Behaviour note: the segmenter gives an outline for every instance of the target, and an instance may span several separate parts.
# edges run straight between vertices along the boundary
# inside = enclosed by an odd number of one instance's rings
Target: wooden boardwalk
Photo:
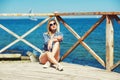
[[[107,71],[111,71],[115,69],[116,67],[120,65],[120,60],[117,60],[115,63],[114,60],[115,56],[113,55],[117,52],[113,50],[115,46],[114,43],[114,26],[115,28],[114,22],[116,21],[119,25],[120,23],[120,17],[119,19],[120,12],[68,12],[60,13],[56,12],[54,13],[23,13],[1,13],[0,16],[3,17],[9,17],[7,16],[14,17],[27,17],[31,16],[36,17],[41,17],[46,16],[46,18],[45,18],[36,25],[27,31],[22,35],[21,36],[11,30],[6,26],[2,24],[0,24],[0,29],[1,29],[8,33],[16,38],[16,39],[11,42],[2,48],[0,49],[0,53],[2,53],[8,49],[12,46],[13,46],[20,41],[24,43],[35,50],[41,53],[42,53],[42,50],[35,45],[33,44],[24,37],[26,37],[36,30],[51,19],[52,18],[54,18],[59,26],[58,25],[59,29],[58,32],[60,29],[60,23],[64,24],[63,25],[62,27],[64,27],[73,34],[72,35],[76,37],[77,41],[61,56],[60,61],[61,61],[67,57],[74,49],[78,47],[78,45],[82,45],[98,62],[105,68],[106,68]],[[100,25],[103,23],[105,19],[106,21],[106,25],[104,25],[106,31],[105,35],[106,37],[105,41],[106,43],[105,47],[106,47],[105,57],[104,58],[106,59],[103,59],[90,47],[89,46],[85,41],[86,38]],[[92,23],[94,25],[91,25],[90,29],[86,30],[83,36],[80,36],[64,19],[60,16],[72,16],[70,17],[76,16],[100,16],[100,18],[98,18],[94,24]],[[21,58],[20,55],[19,58]],[[83,17],[79,17],[81,18]],[[69,43],[71,43],[70,41]],[[4,40],[3,41],[4,43]]]
[[[0,61],[0,80],[120,80],[120,73],[113,72],[109,72],[105,70],[96,68],[93,67],[80,65],[67,63],[62,62],[61,64],[64,65],[64,71],[59,71],[54,68],[51,67],[46,69],[43,68],[42,65],[37,62],[16,61],[10,61],[4,62],[6,61]]]

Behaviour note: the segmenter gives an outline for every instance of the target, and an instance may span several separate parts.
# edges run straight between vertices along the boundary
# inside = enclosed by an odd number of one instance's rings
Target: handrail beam
[[[91,16],[96,15],[120,15],[120,12],[65,12],[61,13],[57,12],[58,13],[0,13],[0,16],[74,16],[87,15],[93,15]]]

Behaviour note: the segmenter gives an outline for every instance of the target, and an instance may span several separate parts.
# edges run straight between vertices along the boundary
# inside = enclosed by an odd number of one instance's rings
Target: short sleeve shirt
[[[44,50],[47,51],[49,50],[47,48],[48,42],[51,38],[47,33],[43,33],[44,43]],[[52,37],[61,36],[63,37],[63,34],[60,32],[56,32],[54,36]],[[54,44],[53,43],[53,45],[54,45]]]

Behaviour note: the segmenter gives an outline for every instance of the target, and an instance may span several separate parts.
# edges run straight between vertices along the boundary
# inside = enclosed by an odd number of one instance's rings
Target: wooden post
[[[109,17],[111,16],[106,16],[106,69],[109,71],[111,71],[111,67],[113,66],[113,58],[114,46],[114,42],[113,44],[114,38],[114,32],[111,18]]]

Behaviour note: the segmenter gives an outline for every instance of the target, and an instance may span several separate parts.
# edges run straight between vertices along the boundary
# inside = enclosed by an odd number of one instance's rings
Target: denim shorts
[[[44,51],[50,51],[51,52],[53,47],[53,43],[52,46],[51,50],[48,50],[47,46],[49,46],[47,45],[49,44],[44,44],[44,49],[43,47]]]

